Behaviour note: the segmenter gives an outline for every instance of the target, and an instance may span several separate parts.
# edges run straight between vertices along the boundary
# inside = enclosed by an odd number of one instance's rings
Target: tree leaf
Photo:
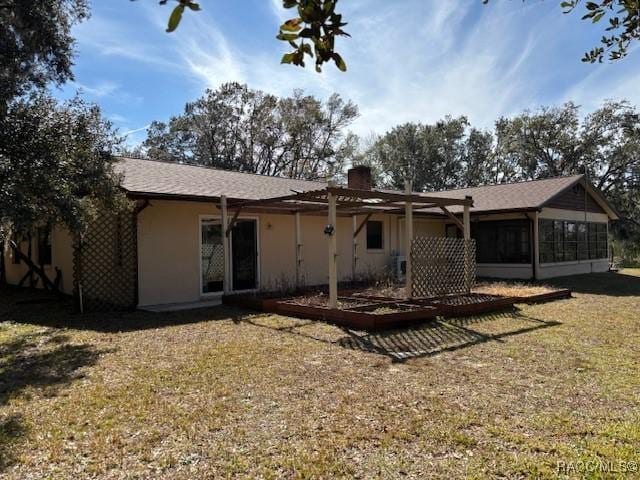
[[[289,64],[293,63],[296,54],[294,53],[286,53],[288,54],[284,54],[281,60],[281,64]]]
[[[176,6],[172,12],[169,19],[168,24],[166,31],[169,32],[173,32],[178,26],[182,18],[185,7],[182,3],[181,5]]]
[[[334,52],[332,56],[333,59],[337,67],[340,71],[345,72],[347,71],[347,67],[346,64],[342,58],[339,54]]]

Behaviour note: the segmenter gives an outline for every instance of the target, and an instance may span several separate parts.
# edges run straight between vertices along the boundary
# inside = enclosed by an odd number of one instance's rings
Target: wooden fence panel
[[[450,294],[468,294],[475,283],[476,273],[476,249],[475,240],[467,240],[459,238],[435,237],[415,237],[412,243],[411,255],[413,274],[412,288],[413,298],[428,297]]]

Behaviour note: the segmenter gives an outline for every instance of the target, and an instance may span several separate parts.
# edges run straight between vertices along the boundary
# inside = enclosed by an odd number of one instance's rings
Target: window
[[[37,243],[38,261],[39,265],[51,265],[52,261],[52,252],[51,233],[51,229],[48,227],[42,227],[37,230]]]
[[[511,220],[509,221],[501,221],[481,222],[472,224],[471,235],[476,241],[476,258],[478,263],[531,263],[530,238],[530,222],[526,220]]]
[[[577,223],[577,244],[578,254],[577,256],[578,260],[588,260],[589,258],[588,228],[588,223]]]
[[[564,222],[564,261],[573,261],[577,260],[577,224],[574,222]]]
[[[458,227],[454,224],[447,224],[445,228],[445,236],[448,238],[462,238],[462,233]]]
[[[540,220],[539,227],[540,262],[547,263],[606,258],[608,253],[607,234],[607,223],[595,223],[552,220]]]
[[[367,247],[368,250],[379,250],[383,249],[383,221],[368,221],[366,225]]]

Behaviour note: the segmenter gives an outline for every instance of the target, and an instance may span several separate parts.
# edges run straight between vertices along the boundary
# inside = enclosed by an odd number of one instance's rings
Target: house
[[[299,209],[296,203],[308,193],[327,190],[327,183],[272,177],[148,160],[124,158],[116,167],[123,176],[122,187],[136,206],[132,214],[104,212],[79,245],[62,227],[40,232],[21,246],[21,252],[29,252],[53,279],[58,274],[62,292],[129,306],[150,306],[199,302],[220,296],[224,292],[286,290],[296,285],[326,284],[329,276],[326,207]],[[471,237],[476,240],[477,276],[525,279],[544,279],[564,275],[606,271],[608,267],[608,223],[618,217],[612,205],[580,175],[532,181],[470,188],[425,194],[413,192],[413,199],[424,198],[424,204],[413,205],[413,231],[415,236],[459,236],[465,205],[474,204],[468,209]],[[378,197],[398,200],[401,193],[371,189],[371,172],[365,167],[356,167],[348,173],[348,190],[371,193],[354,208],[338,209],[335,230],[336,263],[338,280],[362,279],[388,273],[396,276],[405,254],[405,209]],[[15,284],[24,283],[27,267],[7,252],[5,259],[7,282]],[[223,242],[227,229],[222,227],[222,204],[224,203],[229,242]]]

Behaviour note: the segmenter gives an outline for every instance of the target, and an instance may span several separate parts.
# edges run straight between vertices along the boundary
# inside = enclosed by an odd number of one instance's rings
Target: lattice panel
[[[205,281],[222,281],[224,276],[224,256],[223,245],[219,244],[205,244],[202,246],[203,266],[202,270]]]
[[[116,213],[103,211],[99,214],[98,219],[89,226],[81,247],[77,241],[74,256],[74,284],[77,298],[81,282],[84,309],[89,311],[134,308],[137,303],[137,228],[134,214],[130,212]]]
[[[437,237],[432,238],[418,237],[413,240],[411,252],[412,268],[412,291],[414,297],[426,297],[449,294],[469,293],[475,283],[476,273],[476,249],[475,240],[467,240],[455,238]]]

